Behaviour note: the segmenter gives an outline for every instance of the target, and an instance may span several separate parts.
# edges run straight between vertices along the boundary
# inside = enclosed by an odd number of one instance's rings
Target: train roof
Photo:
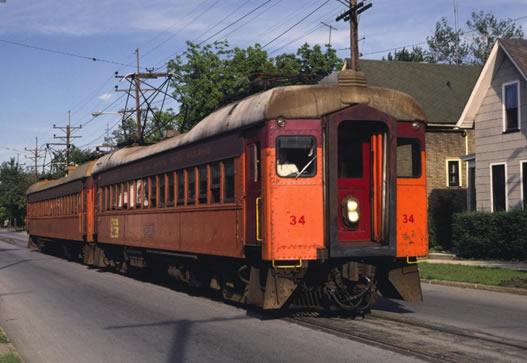
[[[280,117],[289,118],[318,118],[345,108],[353,104],[366,103],[375,108],[392,116],[398,120],[413,121],[419,120],[425,122],[427,118],[422,108],[411,96],[395,90],[376,87],[365,87],[365,80],[361,73],[352,71],[341,71],[339,75],[339,83],[328,85],[305,85],[278,87],[256,94],[221,108],[207,116],[188,132],[149,146],[137,146],[121,149],[103,156],[96,161],[91,169],[91,174],[97,174],[169,150],[194,143],[208,138],[251,126]],[[75,172],[62,179],[70,179],[64,181],[60,179],[46,184],[39,183],[30,187],[27,194],[53,187],[75,179],[74,173],[77,178],[84,177]]]
[[[91,170],[95,164],[96,160],[94,160],[83,164],[77,167],[73,170],[67,175],[61,178],[53,180],[43,180],[36,183],[30,186],[26,192],[26,196],[27,195],[44,190],[51,189],[59,186],[65,184],[87,177],[91,175]]]

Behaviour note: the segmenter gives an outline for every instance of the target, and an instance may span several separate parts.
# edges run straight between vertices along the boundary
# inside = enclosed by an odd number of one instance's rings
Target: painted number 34
[[[410,223],[414,223],[414,218],[413,214],[407,215],[408,214],[403,214],[402,222],[405,224]]]
[[[305,220],[304,216],[296,217],[298,216],[290,216],[290,225],[295,225],[299,224],[303,225],[305,224]]]

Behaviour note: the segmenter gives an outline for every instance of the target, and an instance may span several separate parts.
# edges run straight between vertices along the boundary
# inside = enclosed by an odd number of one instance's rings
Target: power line
[[[96,62],[101,62],[129,67],[135,67],[132,65],[117,62],[103,59],[99,58],[86,56],[68,52],[41,47],[8,40],[4,39],[0,39],[0,43],[1,42],[22,47],[53,53],[67,56],[90,60]]]
[[[308,14],[292,26],[290,27],[286,30],[263,46],[262,49],[263,49],[284,35],[295,27],[302,22],[321,8],[329,2],[331,0],[326,0],[325,2]]]
[[[172,39],[180,33],[186,29],[197,20],[211,10],[218,4],[220,0],[216,0],[212,6],[208,6],[205,10],[198,15],[189,22],[179,29],[173,34],[163,41],[145,52],[141,57],[142,58],[146,57],[148,55],[158,48]],[[192,13],[200,7],[206,1],[204,1],[191,11],[191,13]]]
[[[215,33],[199,43],[198,45],[201,45],[214,37],[225,30],[236,24],[256,11],[264,6],[268,3],[272,1],[273,0],[267,0],[262,4],[253,9],[239,18],[229,24]],[[155,68],[156,71],[168,65],[168,62],[164,62],[164,64]],[[169,56],[169,59],[180,52],[182,49],[181,47],[177,52]],[[233,12],[229,16],[236,12],[236,11],[240,9],[239,7],[238,9]],[[202,34],[202,35],[207,33],[208,31]]]

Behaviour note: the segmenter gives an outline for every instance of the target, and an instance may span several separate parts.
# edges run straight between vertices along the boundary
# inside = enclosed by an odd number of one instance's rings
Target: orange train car
[[[136,146],[116,151],[79,167],[68,176],[57,181],[36,183],[27,191],[30,244],[36,246],[61,245],[70,256],[77,256],[89,265],[113,267],[123,272],[132,267],[147,267],[165,271],[175,278],[194,286],[209,286],[220,291],[224,298],[272,309],[285,307],[366,311],[373,305],[378,291],[388,297],[415,301],[422,300],[417,267],[412,261],[428,253],[424,130],[426,117],[421,107],[408,95],[389,89],[368,87],[361,73],[349,70],[340,72],[338,82],[331,84],[279,87],[252,96],[222,108],[206,117],[189,132],[150,146]]]

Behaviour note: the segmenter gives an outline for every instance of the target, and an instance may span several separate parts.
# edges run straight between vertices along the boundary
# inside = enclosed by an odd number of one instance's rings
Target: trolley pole
[[[142,134],[141,116],[140,103],[140,97],[139,99],[140,91],[140,67],[139,63],[140,59],[139,54],[139,50],[137,47],[136,51],[137,67],[137,72],[135,75],[135,87],[136,111],[137,133],[137,142],[140,143]]]

